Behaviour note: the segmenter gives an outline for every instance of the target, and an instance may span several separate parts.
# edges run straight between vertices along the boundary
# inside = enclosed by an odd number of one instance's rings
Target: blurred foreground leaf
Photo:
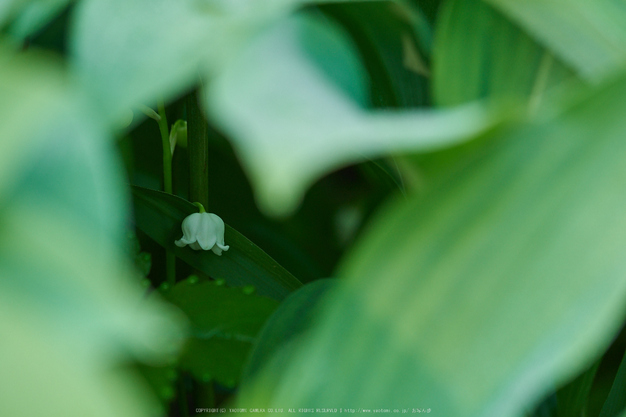
[[[181,198],[165,193],[134,186],[132,188],[135,211],[135,220],[137,227],[157,242],[193,267],[216,279],[223,279],[231,286],[253,285],[260,295],[265,295],[280,300],[302,285],[298,280],[262,250],[238,232],[226,224],[225,243],[231,247],[219,257],[210,251],[195,251],[188,247],[178,248],[173,242],[182,236],[181,224],[184,218],[197,211],[197,207]]]
[[[336,19],[349,32],[368,71],[371,88],[371,103],[377,107],[415,107],[427,105],[429,101],[428,80],[429,70],[423,50],[429,50],[432,36],[430,27],[418,10],[396,2],[378,1],[369,3],[357,2],[342,2],[338,4],[331,4],[319,8],[325,13]]]
[[[335,27],[302,15],[284,21],[257,39],[216,80],[207,91],[208,115],[229,134],[255,189],[258,203],[263,210],[272,214],[284,214],[294,210],[309,186],[322,175],[348,164],[398,151],[426,151],[450,146],[468,139],[490,128],[496,122],[485,109],[477,105],[446,111],[368,111],[358,105],[359,90],[365,87],[363,70],[351,46]]]
[[[518,416],[525,407],[584,368],[605,349],[623,321],[626,296],[626,194],[622,191],[626,182],[626,142],[623,137],[626,126],[626,78],[620,78],[575,101],[557,117],[493,138],[480,158],[448,182],[429,193],[388,207],[337,273],[347,281],[333,295],[314,330],[298,344],[296,353],[286,366],[273,359],[254,386],[239,399],[242,406],[286,407],[299,404],[322,404],[326,407],[377,408],[431,408],[435,415],[454,417]]]
[[[73,0],[29,0],[24,6],[11,24],[9,31],[10,36],[21,42],[41,29],[49,22],[60,14],[63,10]]]
[[[113,118],[118,118],[130,107],[140,103],[151,105],[158,99],[178,94],[199,82],[201,70],[213,71],[237,53],[238,49],[265,24],[286,12],[292,4],[293,0],[266,0],[262,2],[248,0],[232,2],[223,1],[161,0],[83,0],[77,7],[71,43],[73,66],[85,87],[102,106],[103,112]]]
[[[149,391],[130,373],[117,369],[121,362],[133,359],[150,363],[161,363],[171,359],[182,339],[177,315],[155,300],[143,301],[143,291],[133,284],[121,250],[127,198],[123,191],[120,170],[100,121],[81,100],[70,79],[47,57],[26,54],[16,55],[0,50],[0,135],[3,139],[0,158],[0,331],[2,338],[0,345],[0,415],[13,416],[47,415],[52,417],[95,416],[143,417],[155,412],[155,403]]]
[[[585,78],[596,81],[626,66],[626,9],[622,1],[610,0],[532,0],[528,1],[506,0],[484,0],[503,12],[526,30],[539,41],[570,65]]]
[[[544,91],[571,77],[570,71],[547,50],[491,6],[482,0],[452,0],[445,3],[439,16],[436,28],[436,43],[433,54],[433,91],[435,104],[442,106],[453,106],[485,98],[501,100],[525,100],[535,109]]]

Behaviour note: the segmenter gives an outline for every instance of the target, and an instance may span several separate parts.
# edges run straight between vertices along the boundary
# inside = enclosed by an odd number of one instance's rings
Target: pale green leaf
[[[2,2],[0,2],[0,27],[7,23],[8,19],[9,21],[13,15],[27,0],[5,0]]]
[[[113,370],[123,361],[132,358],[153,362],[171,359],[182,337],[176,314],[156,301],[142,301],[144,291],[133,285],[120,249],[126,215],[127,198],[122,189],[121,173],[106,133],[70,80],[50,59],[22,54],[18,56],[0,50],[0,111],[2,144],[0,186],[0,290],[2,297],[0,359],[1,374],[0,415],[23,416],[36,414],[60,417],[91,415],[104,416],[142,417],[153,411],[149,394],[131,375]],[[41,401],[30,405],[34,395]]]
[[[151,104],[161,97],[170,97],[199,82],[201,70],[213,70],[236,53],[243,43],[267,23],[288,10],[291,6],[292,0],[269,0],[261,2],[248,0],[230,1],[154,0],[83,0],[77,7],[71,41],[72,65],[85,87],[102,106],[104,113],[118,119],[125,110],[140,103]]]
[[[577,100],[557,117],[495,137],[475,162],[427,195],[398,202],[386,208],[337,273],[347,281],[335,293],[307,339],[300,341],[297,353],[288,364],[268,369],[240,404],[273,407],[295,404],[311,404],[342,408],[431,408],[433,415],[450,417],[517,417],[528,406],[539,400],[545,393],[587,367],[604,350],[622,324],[626,299],[626,194],[622,193],[626,177],[624,130],[626,126],[626,78],[622,77]]]
[[[268,213],[284,214],[294,210],[309,186],[322,175],[348,164],[398,151],[426,151],[453,145],[480,133],[492,126],[494,120],[487,111],[478,105],[446,111],[369,111],[360,107],[343,91],[353,91],[340,82],[345,79],[360,80],[364,75],[352,48],[336,27],[302,16],[286,20],[259,38],[229,66],[207,90],[207,106],[209,115],[231,138],[253,183],[259,205]],[[343,73],[343,79],[331,78],[313,58],[323,59],[330,56],[335,73]],[[313,53],[312,48],[324,51],[324,55]]]
[[[22,8],[11,24],[8,32],[15,40],[22,41],[35,33],[60,14],[63,9],[73,0],[31,0]]]
[[[453,0],[445,3],[442,7],[436,27],[436,43],[433,51],[433,92],[435,104],[442,106],[453,106],[484,98],[503,100],[522,100],[535,110],[546,90],[572,77],[570,71],[548,51],[496,10],[482,0]]]
[[[593,81],[597,81],[617,70],[624,68],[626,64],[626,5],[621,0],[529,0],[525,1],[511,0],[484,0],[503,12],[525,29],[534,37],[579,72],[581,76]]]

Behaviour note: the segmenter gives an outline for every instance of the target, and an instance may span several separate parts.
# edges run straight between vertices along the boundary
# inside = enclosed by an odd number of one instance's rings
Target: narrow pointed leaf
[[[184,218],[197,211],[197,207],[178,197],[165,193],[134,186],[132,190],[135,210],[135,220],[137,227],[157,242],[193,267],[216,279],[223,279],[231,286],[253,285],[260,295],[264,295],[280,300],[302,285],[298,280],[257,246],[231,227],[226,224],[225,243],[231,247],[219,257],[210,251],[195,251],[188,247],[179,248],[173,242],[182,236],[181,224]]]

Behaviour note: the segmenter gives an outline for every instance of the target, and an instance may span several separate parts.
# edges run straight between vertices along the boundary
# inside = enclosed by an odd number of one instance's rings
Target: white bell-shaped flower
[[[175,244],[180,247],[188,245],[195,250],[212,250],[216,255],[221,256],[222,251],[228,251],[229,246],[225,245],[224,238],[225,226],[223,220],[215,214],[205,212],[202,208],[200,213],[195,213],[190,215],[183,220],[182,226],[183,236],[180,240],[176,240]]]

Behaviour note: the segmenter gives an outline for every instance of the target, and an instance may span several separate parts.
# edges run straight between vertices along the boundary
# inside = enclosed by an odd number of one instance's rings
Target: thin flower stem
[[[173,194],[172,181],[172,156],[169,138],[169,131],[164,103],[161,99],[158,103],[158,111],[160,118],[158,122],[162,142],[164,191],[169,194]],[[166,249],[166,280],[170,285],[174,285],[176,281],[176,257],[172,252]]]

